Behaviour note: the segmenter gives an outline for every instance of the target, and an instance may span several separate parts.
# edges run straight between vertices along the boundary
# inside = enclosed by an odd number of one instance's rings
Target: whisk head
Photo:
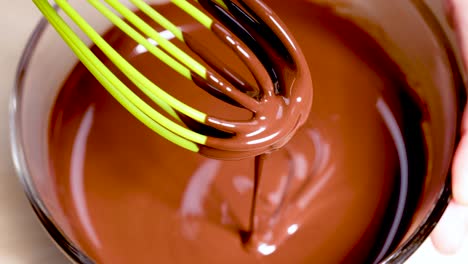
[[[152,101],[161,109],[157,110],[137,95],[104,64],[76,34],[48,0],[33,0],[42,13],[80,60],[111,95],[136,118],[158,134],[183,148],[209,156],[226,159],[234,159],[258,155],[282,147],[305,120],[311,107],[312,95],[312,82],[307,64],[299,47],[285,26],[269,7],[259,0],[198,0],[197,4],[186,0],[171,0],[171,2],[212,32],[239,57],[253,75],[257,86],[250,85],[244,78],[212,56],[207,48],[178,27],[167,17],[163,15],[143,0],[129,0],[134,8],[131,9],[118,0],[86,0],[92,6],[123,32],[172,69],[218,99],[235,106],[249,110],[252,114],[250,119],[242,120],[232,120],[207,114],[180,101],[150,80],[133,66],[99,35],[67,0],[54,0],[55,4],[75,23],[125,76]],[[193,58],[135,14],[135,10],[139,10],[172,34],[179,41],[186,44],[203,62]],[[210,128],[220,133],[206,133],[199,129],[199,125]]]

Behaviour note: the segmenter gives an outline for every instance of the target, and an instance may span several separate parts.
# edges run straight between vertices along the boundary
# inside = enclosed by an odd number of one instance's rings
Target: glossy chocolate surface
[[[355,263],[368,262],[393,246],[392,241],[405,229],[407,219],[400,214],[405,210],[409,215],[419,194],[416,187],[408,194],[408,188],[419,186],[425,170],[425,147],[419,125],[424,118],[417,101],[409,95],[404,77],[376,44],[362,31],[326,10],[306,1],[292,0],[285,8],[283,0],[266,1],[288,27],[303,51],[313,82],[314,102],[307,118],[288,143],[256,163],[264,163],[257,190],[253,223],[251,219],[255,177],[255,159],[227,160],[213,159],[181,149],[150,131],[120,106],[80,64],[75,68],[65,83],[58,97],[51,118],[49,151],[56,193],[61,204],[54,208],[66,216],[56,223],[84,252],[98,263]],[[112,29],[104,36],[116,49],[149,78],[182,101],[214,116],[238,120],[251,119],[251,111],[226,103],[207,93],[191,81],[182,78],[116,29]],[[169,4],[156,7],[172,19],[196,41],[208,47],[215,58],[220,58],[254,88],[256,82],[243,62],[211,33]],[[254,228],[247,244],[243,243],[243,233],[252,229],[252,223]]]

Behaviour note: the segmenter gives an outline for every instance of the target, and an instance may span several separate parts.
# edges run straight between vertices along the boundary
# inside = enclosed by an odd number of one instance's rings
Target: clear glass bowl
[[[450,198],[450,169],[452,157],[459,137],[458,132],[462,111],[466,101],[466,92],[459,67],[457,54],[452,45],[453,36],[443,21],[437,18],[441,13],[441,1],[375,0],[307,0],[330,6],[340,15],[352,21],[366,30],[389,54],[407,75],[408,81],[418,95],[427,103],[431,121],[426,128],[430,136],[428,153],[429,159],[428,172],[418,206],[409,229],[401,241],[395,241],[398,245],[395,250],[386,256],[380,263],[400,263],[407,259],[422,243],[428,236],[444,211]],[[77,60],[46,21],[42,19],[34,31],[25,49],[18,68],[16,80],[10,104],[10,126],[13,158],[19,177],[23,184],[25,192],[35,212],[45,228],[56,243],[72,261],[79,263],[94,263],[73,244],[67,234],[67,227],[57,225],[66,216],[54,213],[53,207],[57,204],[52,195],[44,196],[40,194],[52,192],[53,185],[48,182],[50,178],[47,137],[50,111],[63,81],[76,63]],[[81,5],[79,10],[98,32],[103,32],[111,25],[86,5]]]

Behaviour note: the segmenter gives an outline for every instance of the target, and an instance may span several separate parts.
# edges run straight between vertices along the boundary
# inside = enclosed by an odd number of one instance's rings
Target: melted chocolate
[[[98,263],[355,263],[374,261],[390,250],[409,220],[395,216],[403,209],[410,213],[418,193],[416,188],[410,196],[400,183],[408,181],[405,171],[410,170],[414,186],[424,171],[424,146],[418,125],[422,117],[413,99],[406,93],[407,85],[397,68],[371,39],[357,28],[326,10],[302,0],[289,1],[286,9],[282,0],[266,1],[286,24],[302,49],[306,63],[314,81],[314,104],[311,111],[302,112],[309,107],[290,107],[288,100],[307,91],[291,81],[296,77],[307,83],[307,76],[297,75],[298,69],[289,67],[283,48],[266,52],[270,55],[277,53],[280,60],[275,60],[280,85],[285,91],[277,93],[271,73],[257,66],[266,64],[258,58],[253,68],[245,67],[251,62],[243,60],[214,35],[227,36],[221,27],[213,26],[214,33],[206,30],[172,5],[157,6],[158,10],[176,23],[186,32],[185,38],[194,48],[193,56],[200,53],[214,69],[213,74],[234,85],[255,104],[261,101],[263,85],[267,84],[274,93],[271,98],[279,102],[266,106],[278,108],[267,113],[269,131],[296,131],[292,138],[287,137],[274,147],[283,147],[265,157],[230,160],[211,159],[206,155],[218,157],[222,148],[243,150],[248,141],[233,139],[231,134],[215,116],[233,120],[257,120],[256,130],[241,130],[244,136],[257,132],[263,120],[236,98],[221,100],[200,88],[204,82],[200,79],[196,84],[182,78],[115,28],[106,33],[105,38],[138,69],[158,85],[184,102],[209,114],[208,123],[227,135],[200,126],[195,129],[217,136],[210,139],[216,148],[202,148],[204,156],[183,150],[153,133],[127,112],[108,94],[82,65],[78,64],[66,81],[58,97],[51,118],[50,139],[51,181],[58,193],[59,204],[50,206],[53,215],[59,212],[67,216],[56,221],[60,227],[84,252]],[[249,149],[249,156],[263,153],[266,145]],[[270,121],[275,116],[297,118],[284,123]],[[246,1],[256,14],[266,16],[252,2]],[[205,57],[203,49],[197,50],[201,42],[213,57]],[[118,78],[130,83],[121,73]],[[226,158],[237,157],[229,152]],[[229,139],[232,146],[224,147]],[[115,69],[108,60],[104,63]],[[256,26],[243,23],[246,28]],[[261,139],[266,134],[251,138]],[[103,55],[94,48],[99,57]]]
[[[230,21],[238,21],[226,13],[218,16],[229,29],[217,22],[213,23],[211,30],[217,37],[234,51],[247,66],[255,80],[258,88],[257,92],[249,95],[245,91],[251,91],[240,76],[219,61],[216,57],[223,58],[222,53],[213,52],[213,47],[204,47],[197,42],[190,32],[185,33],[185,38],[188,46],[222,74],[208,71],[206,81],[197,79],[196,83],[209,92],[222,99],[234,105],[243,107],[253,112],[248,120],[232,120],[208,116],[205,123],[210,126],[232,135],[228,137],[209,137],[206,146],[202,146],[201,153],[207,156],[222,159],[235,159],[251,157],[278,149],[288,142],[294,133],[306,120],[312,104],[312,83],[307,63],[300,48],[285,25],[273,11],[259,1],[245,0],[244,5],[249,7],[251,14],[255,16],[258,25],[249,30],[244,28],[241,21],[236,27],[231,25]],[[233,87],[222,76],[241,84],[239,88]],[[202,1],[206,6],[212,5],[211,1]],[[239,33],[238,27],[243,27],[243,31]],[[216,50],[223,50],[219,46]],[[238,34],[233,35],[232,30]]]

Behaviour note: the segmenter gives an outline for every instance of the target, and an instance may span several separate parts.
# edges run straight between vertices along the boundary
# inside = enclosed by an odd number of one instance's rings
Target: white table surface
[[[14,172],[10,155],[8,131],[8,101],[12,86],[17,63],[22,50],[28,37],[40,15],[31,0],[0,0],[0,107],[0,264],[59,264],[68,262],[49,239],[29,206]],[[468,243],[465,243],[464,249],[454,256],[442,256],[434,250],[431,243],[427,241],[407,263],[411,264],[430,263],[459,264],[468,262]]]

